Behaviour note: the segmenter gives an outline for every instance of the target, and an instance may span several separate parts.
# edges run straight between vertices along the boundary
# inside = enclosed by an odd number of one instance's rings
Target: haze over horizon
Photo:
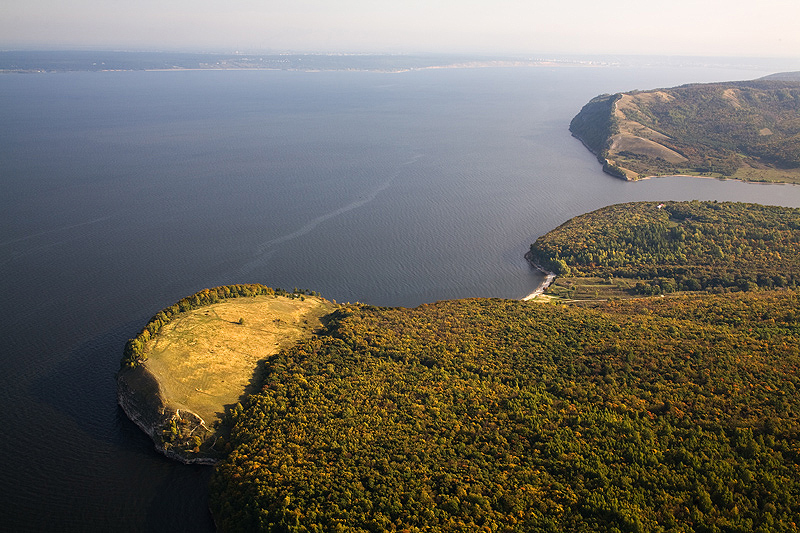
[[[150,0],[127,3],[78,0],[68,3],[55,0],[6,0],[0,8],[0,48],[20,50],[70,49],[159,51],[349,53],[590,54],[780,57],[800,57],[800,33],[795,29],[800,16],[800,4],[794,0],[765,0],[759,3],[718,0],[676,0],[666,3],[619,0],[603,3],[586,0],[568,0],[556,3],[518,0],[454,0],[391,2],[384,0],[298,0],[291,2],[236,0],[225,2],[175,0],[167,4]]]

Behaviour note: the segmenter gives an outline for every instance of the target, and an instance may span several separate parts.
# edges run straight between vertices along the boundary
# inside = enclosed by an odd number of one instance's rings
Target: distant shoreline
[[[616,63],[600,59],[555,57],[509,56],[481,56],[442,54],[427,55],[357,54],[348,55],[326,54],[251,54],[235,53],[225,54],[203,53],[137,52],[111,51],[0,51],[0,74],[19,73],[161,71],[236,70],[278,70],[308,72],[366,72],[395,73],[438,69],[587,67],[610,66]]]
[[[235,66],[183,67],[137,68],[109,68],[105,69],[83,68],[0,68],[0,74],[38,74],[72,72],[172,72],[195,71],[275,71],[298,72],[369,72],[390,74],[430,70],[465,69],[504,68],[534,68],[573,67],[578,66],[591,67],[596,65],[558,61],[492,61],[482,62],[474,62],[389,68],[361,67],[312,67],[308,68],[298,67]]]

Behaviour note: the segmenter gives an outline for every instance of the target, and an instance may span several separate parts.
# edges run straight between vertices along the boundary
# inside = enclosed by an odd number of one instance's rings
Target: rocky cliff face
[[[157,450],[170,458],[186,464],[216,464],[218,454],[209,440],[213,433],[199,416],[187,410],[174,409],[166,405],[162,400],[157,380],[148,372],[145,365],[140,365],[134,368],[123,368],[117,376],[118,402],[128,417],[151,437]]]

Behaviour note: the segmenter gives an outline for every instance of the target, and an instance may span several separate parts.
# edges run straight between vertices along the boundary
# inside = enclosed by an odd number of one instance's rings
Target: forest
[[[731,177],[757,181],[798,181],[800,164],[800,81],[775,78],[738,82],[694,84],[666,89],[602,95],[591,100],[571,122],[570,131],[595,153],[607,172],[626,179],[657,175],[683,174]]]
[[[663,298],[641,297],[580,306],[492,299],[446,300],[409,309],[347,304],[330,315],[323,333],[267,359],[261,390],[234,411],[229,455],[217,467],[211,481],[211,508],[220,531],[312,532],[473,531],[738,532],[796,531],[800,518],[800,341],[800,298],[797,291],[798,210],[738,204],[683,202],[661,204],[621,204],[577,218],[536,242],[537,259],[574,276],[598,272],[639,276],[644,285],[670,278],[681,291]]]
[[[705,290],[719,292],[742,291],[767,288],[796,287],[800,281],[800,209],[727,202],[693,202],[633,203],[613,205],[574,218],[540,238],[531,247],[531,258],[546,269],[562,276],[580,277],[584,276],[628,278],[636,281],[634,292],[643,295],[667,294],[672,292]]]
[[[235,420],[232,452],[216,469],[211,485],[212,510],[221,531],[704,531],[794,531],[800,516],[800,440],[798,420],[800,302],[794,290],[615,301],[592,309],[492,299],[445,301],[412,309],[348,306],[334,313],[326,334],[270,358],[262,392],[251,397]]]

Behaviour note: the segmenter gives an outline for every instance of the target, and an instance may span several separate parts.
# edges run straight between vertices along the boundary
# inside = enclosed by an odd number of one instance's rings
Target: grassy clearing
[[[732,178],[747,181],[775,183],[787,183],[800,184],[800,168],[790,169],[783,169],[771,168],[757,169],[749,167],[742,167],[736,171]]]
[[[578,301],[620,299],[630,298],[634,296],[632,289],[635,282],[629,279],[621,278],[577,277],[557,277],[545,293],[551,300],[562,301],[580,300]]]
[[[578,277],[558,277],[543,295],[536,299],[541,302],[582,304],[581,303],[589,304],[614,300],[620,300],[636,298],[651,298],[647,296],[642,296],[634,293],[634,286],[638,280],[624,278]],[[678,291],[662,296],[675,297],[690,293],[682,291]]]
[[[666,147],[654,140],[631,134],[618,134],[612,138],[612,145],[609,151],[609,157],[623,159],[619,154],[623,152],[630,152],[636,154],[643,155],[649,158],[656,159],[660,158],[672,164],[678,164],[686,162],[687,158],[677,152]]]
[[[253,391],[258,379],[259,362],[283,348],[288,347],[321,327],[323,317],[334,310],[335,305],[318,297],[290,298],[282,296],[256,296],[230,299],[184,313],[163,327],[157,336],[146,344],[145,368],[158,382],[162,401],[168,411],[190,411],[203,419],[207,428],[211,428],[222,419],[227,410]]]

